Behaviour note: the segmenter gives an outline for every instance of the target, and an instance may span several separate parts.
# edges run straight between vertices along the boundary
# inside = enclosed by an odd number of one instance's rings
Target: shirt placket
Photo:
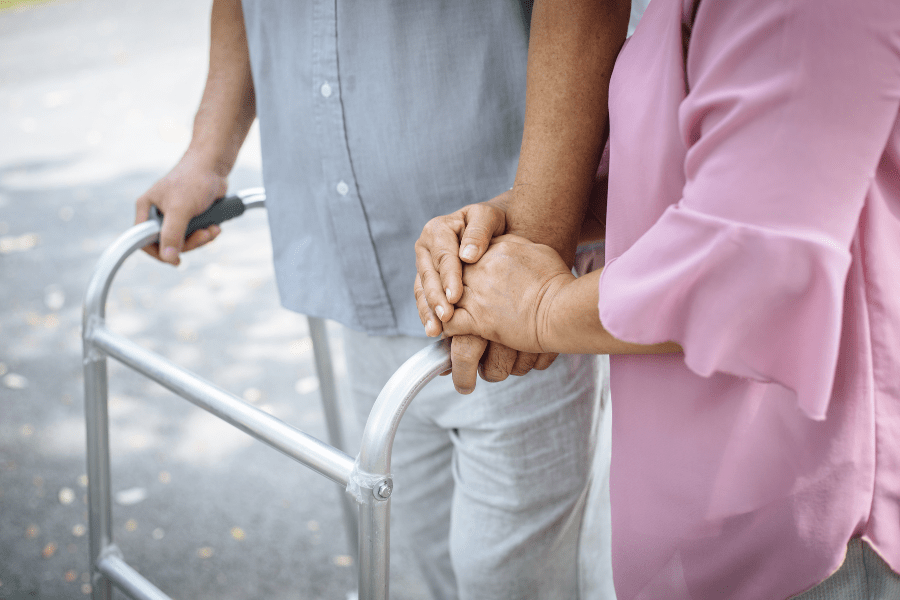
[[[336,0],[315,0],[314,26],[313,80],[311,93],[316,96],[314,103],[318,136],[315,141],[321,148],[323,184],[318,200],[324,203],[323,209],[329,218],[337,256],[358,321],[369,331],[388,331],[396,329],[396,322],[380,269],[365,207],[359,194],[348,144],[341,93],[338,49]]]

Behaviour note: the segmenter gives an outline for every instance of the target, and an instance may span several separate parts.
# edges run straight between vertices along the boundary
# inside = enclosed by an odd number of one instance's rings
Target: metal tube
[[[160,224],[154,220],[149,220],[132,227],[124,233],[110,246],[105,250],[98,261],[85,293],[84,312],[84,331],[89,331],[88,322],[90,318],[98,318],[102,320],[105,316],[105,305],[110,285],[115,274],[126,258],[136,250],[153,242],[158,238]],[[266,196],[263,188],[251,188],[237,193],[244,203],[245,210],[264,206]]]
[[[118,553],[116,548],[112,547],[113,552],[109,552],[98,561],[97,568],[120,589],[132,598],[139,600],[172,600],[169,596],[165,594],[124,561]]]
[[[107,371],[106,358],[94,350],[90,341],[84,339],[84,370],[88,489],[89,535],[90,562],[92,574],[92,600],[111,600],[112,592],[109,580],[95,573],[95,562],[112,543],[112,530],[109,444],[107,402]]]
[[[359,458],[359,469],[367,473],[389,475],[390,471],[390,454],[396,431],[402,416],[409,404],[422,388],[436,376],[450,368],[450,339],[445,339],[419,351],[404,363],[393,375],[379,394],[367,420],[362,437]]]
[[[236,195],[241,198],[244,204],[245,210],[262,207],[265,205],[266,196],[264,187],[258,187],[256,188],[250,188],[239,191]]]
[[[113,276],[126,257],[135,250],[150,242],[158,236],[159,224],[155,222],[146,222],[131,228],[114,242],[101,256],[87,287],[83,308],[83,322],[82,327],[87,451],[88,491],[90,542],[90,562],[92,573],[92,600],[111,600],[112,594],[110,582],[96,571],[96,562],[112,543],[109,441],[107,403],[108,385],[106,357],[99,353],[88,336],[94,327],[104,319],[106,300]]]
[[[85,296],[83,315],[83,334],[88,333],[94,320],[102,320],[105,316],[105,306],[109,289],[114,276],[118,269],[127,257],[136,250],[152,242],[158,238],[159,230],[159,223],[151,220],[132,227],[124,233],[110,246],[102,254],[88,284]]]
[[[107,297],[114,275],[127,257],[136,250],[158,239],[160,224],[153,219],[132,227],[117,239],[100,257],[85,292],[82,327],[86,425],[90,550],[90,565],[92,576],[92,600],[110,600],[112,596],[111,582],[98,571],[98,561],[112,545],[110,471],[107,397],[108,385],[106,357],[98,351],[91,338],[92,332],[103,324]],[[264,188],[255,188],[239,192],[246,209],[264,206],[265,198]]]
[[[99,568],[100,559],[112,545],[112,512],[108,414],[108,382],[106,357],[99,352],[90,337],[91,332],[104,321],[105,305],[112,279],[126,257],[137,249],[151,242],[158,237],[159,225],[156,221],[148,221],[131,228],[116,240],[101,256],[88,284],[83,305],[83,321],[82,325],[87,454],[90,564],[92,583],[92,600],[112,600],[112,583]]]
[[[327,427],[329,443],[336,448],[346,452],[347,448],[344,442],[342,425],[343,421],[341,417],[330,350],[325,323],[321,318],[307,317],[308,324],[312,343],[321,400]],[[339,494],[344,519],[345,529],[348,539],[350,552],[354,557],[354,561],[358,560],[357,552],[358,548],[358,512],[350,496],[341,490]]]
[[[90,336],[95,345],[109,355],[232,425],[340,484],[346,486],[353,467],[353,459],[345,453],[330,447],[312,436],[259,409],[129,340],[102,327],[97,327]]]
[[[312,342],[317,376],[319,380],[319,389],[322,400],[329,440],[330,445],[343,451],[347,451],[343,438],[342,422],[337,397],[329,344],[324,322],[320,318],[307,317]]]
[[[364,490],[363,500],[359,506],[359,534],[360,544],[359,551],[358,596],[359,600],[387,600],[389,595],[390,554],[389,556],[390,538],[389,520],[390,516],[390,499],[382,500],[375,497],[371,490]]]
[[[400,420],[411,401],[426,384],[439,374],[450,368],[450,339],[436,343],[420,351],[404,363],[393,375],[380,393],[366,422],[357,463],[357,471],[367,483],[360,486],[359,565],[359,600],[386,600],[388,596],[389,564],[389,538],[390,496],[392,489],[390,462],[392,446]]]

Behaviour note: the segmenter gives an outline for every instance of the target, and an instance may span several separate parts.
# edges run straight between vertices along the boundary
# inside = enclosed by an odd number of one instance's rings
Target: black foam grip
[[[217,199],[207,210],[191,219],[188,225],[185,235],[185,239],[198,230],[207,228],[214,224],[218,224],[242,215],[245,209],[244,203],[240,197],[236,196],[229,196]],[[150,218],[162,222],[163,215],[154,204],[150,209]]]

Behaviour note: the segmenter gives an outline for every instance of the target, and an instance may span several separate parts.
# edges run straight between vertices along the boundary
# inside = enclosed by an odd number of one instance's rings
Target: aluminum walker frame
[[[93,600],[111,600],[113,584],[130,597],[142,600],[169,600],[168,596],[127,563],[113,540],[109,434],[107,357],[111,357],[234,426],[344,487],[349,493],[342,493],[344,517],[351,543],[357,550],[359,600],[387,600],[389,589],[389,527],[390,499],[393,483],[390,468],[392,444],[403,413],[419,391],[438,374],[450,368],[448,341],[438,342],[417,353],[398,369],[378,396],[363,431],[359,455],[354,459],[342,450],[341,425],[324,322],[309,317],[309,324],[331,446],[280,420],[114,332],[105,326],[105,305],[113,277],[126,258],[140,248],[159,239],[160,220],[152,219],[128,229],[101,255],[86,291],[83,315],[83,337],[91,575]],[[241,215],[245,209],[265,206],[265,190],[257,188],[246,190],[213,205],[209,211],[192,220],[188,232]]]

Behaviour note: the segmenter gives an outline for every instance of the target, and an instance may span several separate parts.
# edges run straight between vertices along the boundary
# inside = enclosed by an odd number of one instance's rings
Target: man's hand
[[[149,255],[174,265],[179,264],[178,253],[193,249],[214,239],[221,230],[217,225],[196,232],[184,241],[184,236],[190,219],[208,209],[216,198],[224,196],[227,190],[226,176],[231,170],[255,117],[255,98],[241,2],[237,0],[213,0],[211,15],[209,69],[205,88],[195,117],[191,141],[185,154],[176,166],[137,200],[135,224],[146,221],[151,204],[156,206],[164,214],[159,243],[143,248]]]
[[[211,170],[202,168],[186,156],[176,167],[156,183],[136,201],[135,224],[147,221],[151,204],[155,205],[164,215],[161,227],[159,242],[145,247],[144,251],[161,261],[176,265],[180,263],[179,254],[194,249],[211,241],[220,233],[220,227],[216,225],[194,232],[188,239],[184,238],[188,223],[190,219],[208,209],[216,198],[224,196],[227,190],[227,180]]]
[[[416,245],[417,278],[414,287],[421,318],[427,334],[435,338],[442,333],[442,323],[453,317],[454,305],[463,294],[462,273],[463,262],[471,264],[477,262],[488,248],[492,238],[502,234],[506,226],[505,208],[513,193],[508,191],[489,201],[467,206],[449,215],[432,219],[425,227]],[[451,356],[454,384],[461,393],[469,393],[475,388],[476,372],[486,381],[493,382],[505,380],[510,374],[520,376],[527,374],[531,369],[545,370],[556,358],[556,354],[540,355],[520,352],[496,343],[490,343],[475,336],[467,336],[451,343]]]
[[[465,267],[463,273],[464,291],[453,316],[444,326],[445,335],[476,335],[525,352],[545,353],[544,340],[548,323],[547,319],[553,300],[560,290],[575,279],[564,261],[552,248],[512,235],[504,235],[493,240],[489,249],[477,263]],[[426,308],[419,304],[420,313]]]
[[[485,253],[492,238],[503,234],[506,228],[505,209],[511,192],[506,192],[489,201],[466,206],[451,214],[434,218],[427,223],[415,245],[417,274],[424,300],[429,308],[428,318],[423,320],[427,335],[435,337],[442,332],[441,322],[451,319],[455,303],[462,294],[462,262],[474,263]]]

